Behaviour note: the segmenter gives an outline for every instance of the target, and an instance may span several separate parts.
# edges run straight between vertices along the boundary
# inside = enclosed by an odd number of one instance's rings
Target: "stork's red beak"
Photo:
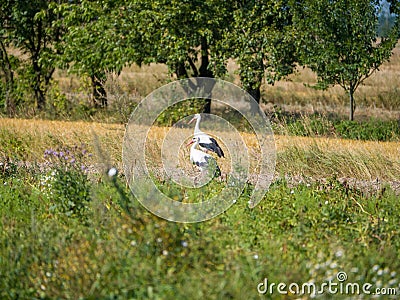
[[[190,124],[197,119],[196,116],[192,118],[188,123],[189,124]]]
[[[188,144],[185,146],[189,146],[195,142],[192,140],[190,140]]]

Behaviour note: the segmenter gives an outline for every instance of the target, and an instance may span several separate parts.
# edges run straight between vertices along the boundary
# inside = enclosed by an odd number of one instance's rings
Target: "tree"
[[[139,42],[145,47],[143,54],[143,61],[148,62],[165,63],[168,67],[170,73],[175,75],[178,79],[193,77],[214,77],[217,72],[216,65],[211,59],[216,48],[217,41],[221,39],[231,17],[230,1],[210,0],[178,0],[168,1],[164,0],[150,1],[138,1],[127,2],[126,7],[131,13],[127,17],[126,23],[132,23],[132,29],[128,35],[128,39]],[[204,112],[209,113],[211,100],[206,98]]]
[[[389,59],[396,44],[399,32],[398,20],[387,35],[378,40],[376,31],[378,22],[378,12],[381,4],[380,0],[307,0],[300,3],[293,1],[292,6],[295,12],[294,20],[299,34],[298,50],[301,64],[309,67],[317,74],[318,80],[317,88],[326,88],[332,85],[340,85],[349,95],[350,108],[349,119],[354,120],[355,103],[354,94],[361,83],[376,71],[383,62]],[[397,2],[393,0],[393,9]]]
[[[14,87],[14,71],[12,61],[16,58],[9,53],[10,47],[17,49],[21,52],[21,57],[26,56],[24,68],[25,76],[29,76],[29,82],[34,94],[35,101],[38,109],[44,108],[45,104],[46,92],[49,86],[51,78],[55,69],[53,62],[49,57],[53,53],[57,51],[52,45],[60,39],[61,32],[59,27],[53,26],[53,21],[59,17],[47,8],[55,1],[3,0],[1,4],[2,10],[1,16],[2,26],[1,59],[3,71],[6,75],[7,87],[8,96]],[[8,104],[12,105],[11,99],[7,99]]]
[[[3,85],[2,89],[4,94],[4,106],[6,113],[12,116],[15,112],[15,108],[16,102],[13,95],[15,87],[15,66],[18,60],[15,56],[11,54],[8,50],[10,43],[10,39],[8,38],[9,20],[11,13],[11,5],[9,2],[5,2],[0,8],[0,18],[1,22],[0,33],[0,68],[2,77]]]
[[[115,72],[119,74],[124,66],[133,59],[126,52],[129,47],[126,42],[126,35],[121,28],[121,19],[124,15],[124,10],[123,1],[99,0],[101,1],[84,1],[86,0],[75,3],[72,1],[55,7],[55,11],[62,15],[63,19],[59,21],[59,25],[66,27],[66,32],[58,44],[58,48],[63,48],[63,54],[57,57],[58,62],[58,66],[65,69],[80,76],[87,76],[91,79],[93,102],[96,107],[107,107],[107,95],[104,86],[107,72]]]
[[[154,63],[163,63],[168,66],[170,73],[175,74],[178,79],[192,77],[214,77],[209,58],[216,39],[220,36],[219,32],[222,25],[224,1],[215,0],[199,1],[201,0],[172,1],[160,0],[156,1],[144,0],[129,1],[119,0],[101,0],[97,1],[83,1],[62,5],[59,9],[62,13],[64,18],[62,22],[69,29],[62,42],[64,51],[60,65],[77,74],[89,76],[92,80],[94,99],[101,98],[100,104],[105,107],[106,99],[105,91],[101,89],[106,70],[120,72],[123,66],[131,64]],[[207,101],[205,110],[209,112],[210,101]]]
[[[267,83],[271,84],[285,76],[292,73],[296,57],[293,36],[292,16],[287,1],[283,0],[277,1],[262,1],[254,0],[252,1],[235,1],[233,17],[233,21],[229,30],[225,33],[222,48],[225,49],[224,54],[225,58],[230,57],[234,58],[240,66],[238,72],[244,89],[251,94],[256,101],[260,102],[260,87],[264,78]]]

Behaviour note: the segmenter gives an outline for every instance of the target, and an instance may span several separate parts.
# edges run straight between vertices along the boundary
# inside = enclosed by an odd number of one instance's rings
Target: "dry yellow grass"
[[[400,144],[395,142],[360,141],[331,138],[315,138],[286,136],[276,135],[275,141],[278,158],[277,168],[280,172],[304,175],[310,174],[314,176],[320,172],[321,176],[331,175],[332,170],[342,176],[369,179],[378,177],[389,180],[394,180],[400,178]],[[111,161],[120,168],[122,167],[122,146],[125,130],[123,125],[96,123],[13,119],[1,118],[0,122],[1,142],[5,144],[0,147],[0,156],[12,154],[13,149],[23,155],[24,159],[42,161],[44,149],[55,148],[60,145],[69,146],[84,143],[88,145],[89,151],[96,152],[93,147],[95,136],[99,137],[101,147]],[[161,143],[169,128],[153,127],[149,133],[150,149],[152,158],[161,148]],[[242,133],[243,137],[247,145],[251,148],[256,146],[256,141],[253,135]],[[229,156],[227,160],[218,160],[224,170],[229,170]],[[18,147],[13,144],[12,140],[19,140]],[[188,156],[188,150],[183,154]]]

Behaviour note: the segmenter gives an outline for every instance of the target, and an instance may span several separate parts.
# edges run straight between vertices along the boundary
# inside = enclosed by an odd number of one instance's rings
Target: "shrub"
[[[84,144],[81,146],[75,146],[70,149],[66,147],[57,150],[49,149],[45,151],[44,156],[46,160],[46,165],[50,168],[46,175],[42,178],[41,183],[42,190],[46,196],[50,198],[53,202],[50,211],[84,219],[88,208],[88,204],[90,200],[90,182],[88,176],[88,168],[84,162],[85,157],[92,155],[86,151]]]

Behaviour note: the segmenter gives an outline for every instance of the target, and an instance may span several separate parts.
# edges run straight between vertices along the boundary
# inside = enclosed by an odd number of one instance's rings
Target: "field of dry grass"
[[[275,140],[277,156],[276,176],[284,176],[319,179],[333,176],[371,181],[378,179],[382,181],[397,181],[400,177],[400,144],[395,142],[360,141],[331,138],[317,138],[276,135]],[[25,161],[42,161],[44,150],[51,148],[86,144],[89,151],[96,152],[93,147],[95,136],[99,138],[101,147],[112,163],[122,169],[122,144],[125,131],[123,125],[97,123],[12,119],[2,118],[0,122],[1,141],[3,145],[0,155],[12,157],[16,155]],[[153,127],[149,133],[149,155],[153,161],[160,161],[159,152],[163,140],[169,129],[165,127]],[[257,144],[254,136],[247,133],[241,133],[244,140],[252,152]],[[218,160],[223,170],[229,170],[229,160]],[[99,162],[95,155],[91,163],[95,164]],[[188,155],[189,151],[185,150],[184,155]]]

